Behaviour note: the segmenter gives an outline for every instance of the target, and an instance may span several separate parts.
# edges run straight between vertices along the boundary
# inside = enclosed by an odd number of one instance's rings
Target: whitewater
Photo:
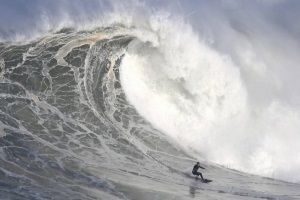
[[[234,0],[196,1],[75,1],[49,2],[35,0],[31,2],[14,2],[4,1],[0,9],[0,199],[102,199],[150,200],[158,199],[300,199],[300,101],[299,78],[300,27],[297,20],[300,4],[295,1],[276,1],[262,0],[243,2]],[[208,184],[197,181],[191,173],[192,167],[198,160],[206,169],[201,171],[204,177],[214,181]]]

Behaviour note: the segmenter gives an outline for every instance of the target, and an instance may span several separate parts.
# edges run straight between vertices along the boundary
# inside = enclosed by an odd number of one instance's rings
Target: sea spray
[[[149,19],[148,31],[143,35],[156,34],[159,41],[158,45],[153,43],[142,43],[140,38],[130,44],[120,67],[122,86],[130,102],[137,108],[138,112],[158,128],[181,144],[185,149],[191,149],[209,161],[249,173],[285,180],[300,181],[299,177],[295,176],[295,170],[300,167],[297,142],[300,138],[298,133],[300,121],[299,109],[292,104],[287,104],[290,100],[278,94],[290,89],[290,85],[284,80],[288,76],[286,71],[283,75],[279,73],[280,65],[272,65],[275,59],[267,54],[274,52],[274,45],[260,32],[248,30],[252,36],[240,35],[240,31],[227,27],[236,36],[234,43],[226,53],[223,49],[206,42],[206,38],[198,35],[188,22],[181,21],[167,13],[161,12],[152,15]],[[279,57],[280,64],[290,64],[288,60],[282,56],[291,57],[285,53]],[[292,58],[295,62],[298,58]]]

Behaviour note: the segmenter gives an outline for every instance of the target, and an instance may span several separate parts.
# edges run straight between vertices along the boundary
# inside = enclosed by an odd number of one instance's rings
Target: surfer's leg
[[[199,175],[200,175],[202,180],[204,180],[203,175],[202,177],[202,173],[199,173]]]
[[[196,182],[197,180],[199,175],[198,172],[192,172],[193,175],[196,175],[195,180],[196,178]]]

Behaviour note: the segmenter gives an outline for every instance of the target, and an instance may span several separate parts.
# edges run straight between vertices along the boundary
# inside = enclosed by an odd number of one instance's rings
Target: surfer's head
[[[199,161],[198,163],[197,161],[197,165],[200,165]]]

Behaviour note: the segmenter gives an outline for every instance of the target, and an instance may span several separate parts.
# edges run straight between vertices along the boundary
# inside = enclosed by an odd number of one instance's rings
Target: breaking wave
[[[299,59],[296,54],[300,48],[294,45],[297,35],[291,36],[278,26],[270,26],[267,19],[260,25],[254,24],[256,17],[249,23],[246,13],[240,20],[235,16],[226,16],[226,11],[212,10],[214,16],[208,19],[208,12],[202,7],[195,11],[186,15],[172,13],[167,9],[156,9],[147,12],[144,5],[140,4],[135,8],[143,11],[133,12],[125,7],[102,15],[100,20],[88,24],[72,22],[62,23],[65,28],[54,28],[50,26],[38,33],[20,36],[18,33],[9,39],[6,34],[0,46],[1,136],[1,172],[14,181],[9,188],[24,182],[41,192],[41,188],[56,182],[65,184],[69,192],[81,196],[72,189],[80,179],[81,184],[93,183],[105,192],[109,191],[118,197],[122,197],[106,179],[95,180],[88,172],[91,167],[116,170],[123,168],[129,171],[133,167],[138,170],[141,166],[152,166],[153,159],[159,161],[162,155],[175,156],[182,158],[196,158],[252,174],[295,182],[300,182],[300,176],[297,172],[300,166],[299,147],[300,112],[298,102],[300,95],[297,89],[297,79]],[[53,187],[51,193],[55,192],[60,197],[68,198],[59,187]],[[26,189],[14,191],[23,194]],[[251,29],[257,26],[262,29]],[[275,34],[269,36],[270,31]],[[40,197],[38,192],[34,196]]]

